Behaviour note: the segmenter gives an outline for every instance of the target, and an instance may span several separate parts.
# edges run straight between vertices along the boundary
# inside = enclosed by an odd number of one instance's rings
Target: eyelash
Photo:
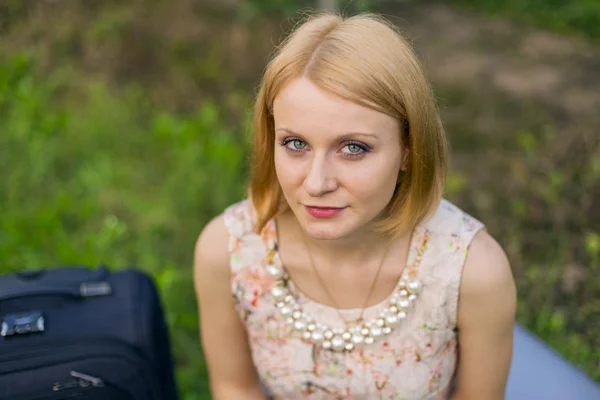
[[[363,143],[354,141],[351,141],[344,144],[344,147],[351,145],[355,145],[359,147],[362,151],[358,153],[345,153],[344,156],[351,158],[358,157],[363,155],[371,151],[370,147]],[[286,147],[286,149],[295,152],[302,152],[303,150],[294,149],[287,147],[287,143],[288,144],[295,141],[299,141],[305,143],[302,139],[295,137],[284,138],[280,143],[280,145]]]

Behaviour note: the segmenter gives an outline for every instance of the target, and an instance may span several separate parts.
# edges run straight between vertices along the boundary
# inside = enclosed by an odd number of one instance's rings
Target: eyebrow
[[[380,139],[379,138],[377,134],[372,133],[354,132],[347,132],[337,137],[338,140],[344,140],[357,136],[363,136],[372,138],[376,140]],[[297,136],[303,136],[303,135],[294,131],[290,129],[281,127],[282,128],[278,128],[274,131],[284,131],[289,134]]]

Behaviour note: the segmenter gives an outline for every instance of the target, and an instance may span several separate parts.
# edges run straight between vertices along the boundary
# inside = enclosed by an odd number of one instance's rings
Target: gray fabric
[[[594,381],[535,336],[517,324],[515,331],[515,338],[512,364],[507,387],[506,400],[600,400],[600,386]]]

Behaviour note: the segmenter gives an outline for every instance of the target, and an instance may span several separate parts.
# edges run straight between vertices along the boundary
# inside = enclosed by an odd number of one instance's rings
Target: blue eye
[[[291,141],[290,142],[295,150],[302,150],[306,147],[306,143],[301,140],[297,139],[295,139]]]
[[[349,158],[362,156],[365,153],[369,152],[371,149],[368,145],[358,142],[351,142],[345,144],[342,148],[341,152],[344,156]],[[280,145],[285,147],[289,150],[295,152],[302,152],[308,149],[308,144],[304,140],[297,138],[291,137],[285,139],[280,142]]]
[[[342,151],[342,153],[350,157],[359,156],[369,151],[370,149],[365,145],[357,143],[347,143],[343,148],[343,149],[347,149],[347,151]]]
[[[356,144],[349,144],[344,147],[348,149],[350,153],[355,154],[359,153],[364,150],[358,145]]]
[[[306,149],[307,145],[303,140],[296,138],[287,138],[281,142],[281,145],[292,151],[302,151]]]

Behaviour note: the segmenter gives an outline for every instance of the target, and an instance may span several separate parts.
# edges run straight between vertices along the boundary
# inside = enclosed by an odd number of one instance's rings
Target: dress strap
[[[234,204],[227,208],[224,212],[224,222],[227,230],[229,243],[229,251],[234,253],[240,240],[246,235],[254,230],[253,215],[250,209],[250,205],[248,199]]]
[[[447,261],[450,268],[450,273],[448,297],[448,307],[450,323],[455,327],[457,323],[458,301],[462,276],[470,247],[475,237],[479,231],[486,229],[484,224],[468,214],[462,212],[454,233],[448,237],[450,250]]]

